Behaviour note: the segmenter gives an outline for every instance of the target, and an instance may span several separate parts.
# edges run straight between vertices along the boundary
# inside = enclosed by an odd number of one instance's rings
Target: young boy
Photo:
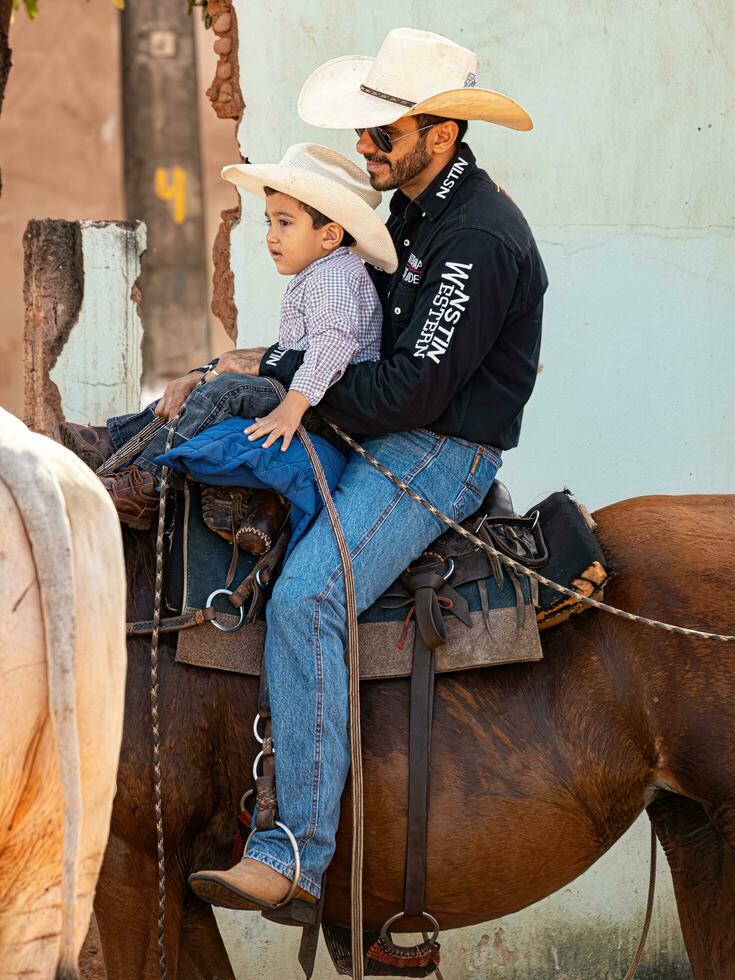
[[[382,316],[381,304],[362,259],[391,272],[397,268],[397,256],[389,234],[374,210],[382,198],[359,168],[334,151],[316,144],[296,144],[288,149],[280,165],[236,165],[223,168],[222,177],[265,199],[267,231],[266,244],[279,274],[294,276],[282,299],[278,346],[306,352],[284,401],[269,411],[276,399],[242,374],[219,374],[214,367],[205,377],[206,382],[191,393],[176,427],[173,446],[179,446],[207,428],[234,416],[256,419],[245,431],[250,441],[266,436],[261,449],[266,452],[278,438],[282,438],[281,451],[287,451],[297,428],[308,409],[318,404],[327,388],[339,379],[349,363],[379,359]],[[149,527],[157,511],[157,488],[162,466],[155,459],[164,452],[170,426],[164,425],[130,466],[102,478],[124,523],[137,528]],[[129,431],[135,416],[108,420],[109,432]],[[152,406],[140,415],[140,428],[153,418]]]

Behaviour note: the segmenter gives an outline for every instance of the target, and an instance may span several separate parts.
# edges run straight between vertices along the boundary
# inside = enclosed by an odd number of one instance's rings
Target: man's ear
[[[335,222],[330,222],[322,228],[322,244],[324,249],[328,252],[334,251],[341,243],[344,236],[344,232],[341,226]]]
[[[432,148],[433,152],[439,154],[446,153],[454,149],[458,143],[459,133],[459,129],[455,121],[451,120],[446,120],[429,130],[432,135]]]

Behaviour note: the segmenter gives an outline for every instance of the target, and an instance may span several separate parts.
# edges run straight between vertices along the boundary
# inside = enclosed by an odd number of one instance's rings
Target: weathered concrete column
[[[24,296],[26,307],[25,342],[25,422],[33,429],[56,439],[61,420],[99,424],[111,416],[139,409],[142,366],[141,346],[143,333],[139,307],[140,293],[137,283],[140,272],[140,259],[145,247],[145,226],[139,222],[74,222],[47,219],[30,221],[24,236],[25,266]]]
[[[159,0],[155,3],[127,3],[121,17],[123,122],[127,218],[144,220],[148,230],[149,249],[142,282],[145,323],[144,364],[147,384],[179,376],[209,356],[203,192],[197,95],[198,91],[192,17],[188,16],[184,0]]]

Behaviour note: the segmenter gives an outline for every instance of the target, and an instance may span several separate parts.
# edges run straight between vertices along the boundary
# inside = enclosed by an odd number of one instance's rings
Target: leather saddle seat
[[[514,512],[512,500],[509,490],[504,483],[495,478],[481,506],[481,511],[492,517],[510,517],[514,516]]]

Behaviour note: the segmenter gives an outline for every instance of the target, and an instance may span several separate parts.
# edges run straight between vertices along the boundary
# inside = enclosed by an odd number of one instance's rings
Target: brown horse
[[[427,907],[446,930],[496,918],[535,903],[580,875],[619,838],[645,807],[668,856],[687,950],[696,978],[735,979],[735,651],[723,644],[676,636],[591,610],[544,635],[544,660],[536,664],[507,666],[437,677],[434,719]],[[257,690],[255,679],[176,665],[173,641],[164,640],[160,663],[169,976],[182,979],[234,977],[210,908],[197,901],[185,883],[191,870],[229,865],[234,815],[242,792],[251,786],[250,768],[257,748],[251,733]],[[731,567],[735,546],[735,496],[642,497],[613,505],[596,514],[600,541],[616,573],[605,598],[616,606],[669,622],[720,633],[735,633],[735,589]],[[111,833],[95,905],[109,980],[157,977],[156,925],[158,896],[150,760],[147,641],[138,639],[130,643],[125,731]],[[366,815],[364,910],[366,927],[376,928],[401,907],[407,775],[408,682],[393,680],[364,685],[362,703]],[[325,918],[349,923],[350,798],[346,792],[336,855],[329,872]],[[130,617],[150,617],[152,549],[149,536],[129,535]]]

